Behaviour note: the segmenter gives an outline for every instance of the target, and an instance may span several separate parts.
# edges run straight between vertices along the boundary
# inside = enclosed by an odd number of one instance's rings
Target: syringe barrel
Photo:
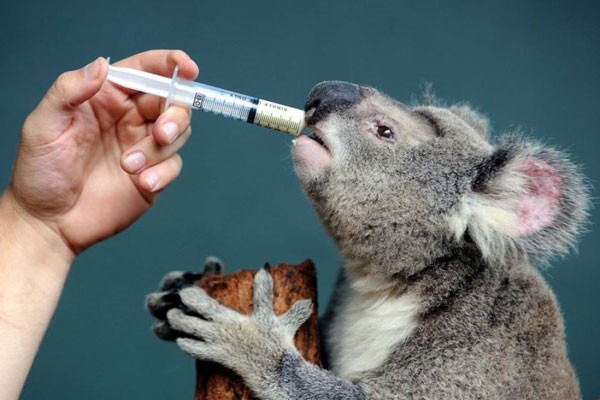
[[[295,135],[300,134],[304,128],[304,112],[301,110],[249,96],[199,83],[174,77],[170,91],[169,101],[178,104],[236,119]]]

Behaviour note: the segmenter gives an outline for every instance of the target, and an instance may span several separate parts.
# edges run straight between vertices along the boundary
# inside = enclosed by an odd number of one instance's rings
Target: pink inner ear
[[[556,170],[544,161],[531,157],[523,160],[523,166],[521,170],[527,177],[527,192],[519,199],[518,212],[518,223],[514,231],[517,236],[522,236],[531,234],[544,228],[552,223],[558,213],[562,194],[562,188],[561,181]]]

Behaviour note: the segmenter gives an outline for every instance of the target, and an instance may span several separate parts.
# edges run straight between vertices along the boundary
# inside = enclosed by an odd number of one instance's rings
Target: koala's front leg
[[[233,370],[243,378],[246,384],[258,398],[265,400],[336,399],[365,399],[356,386],[340,378],[305,361],[298,352],[293,343],[294,335],[299,328],[311,315],[312,305],[309,299],[296,302],[289,311],[280,316],[275,315],[272,308],[273,294],[272,279],[269,273],[263,269],[256,274],[254,284],[254,309],[252,315],[244,315],[220,304],[197,286],[182,289],[179,293],[182,303],[195,315],[190,315],[177,308],[171,309],[167,314],[167,321],[175,329],[195,338],[186,337],[178,338],[177,343],[182,350],[196,358],[221,364]]]

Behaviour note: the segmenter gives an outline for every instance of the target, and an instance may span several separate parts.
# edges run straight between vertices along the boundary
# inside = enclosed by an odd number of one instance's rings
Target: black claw
[[[175,279],[162,287],[162,291],[178,291],[184,288],[192,285],[200,279],[203,275],[202,273],[185,272]]]
[[[199,273],[190,272],[178,273],[171,273],[164,278],[160,290],[167,293],[159,297],[151,294],[147,299],[146,307],[150,314],[160,321],[153,326],[153,330],[159,338],[168,341],[173,341],[178,338],[190,338],[199,339],[174,329],[166,322],[166,315],[168,311],[175,308],[179,309],[188,315],[207,320],[211,320],[191,310],[184,305],[178,292],[183,289],[193,285],[205,275],[222,275],[224,272],[224,264],[218,259],[214,257],[210,257],[206,262],[203,272]]]
[[[178,285],[177,290],[179,290],[185,287],[189,286],[193,284],[201,278],[202,278],[203,274],[204,273],[199,273],[187,272],[182,275],[181,280]]]
[[[183,332],[174,329],[166,322],[161,322],[153,326],[153,331],[159,339],[166,341],[174,341],[179,338],[185,338],[198,339]]]
[[[204,267],[204,275],[222,275],[224,271],[224,265],[219,259],[212,257],[211,257],[207,259],[207,260]]]
[[[172,305],[174,306],[181,303],[181,299],[179,294],[176,292],[170,292],[168,293],[162,297],[162,300],[166,303],[174,304]]]
[[[163,322],[153,325],[152,329],[158,338],[167,341],[174,341],[177,337],[176,331],[169,326],[167,322]]]
[[[153,304],[149,303],[147,305],[148,311],[156,318],[160,320],[164,320],[168,311],[173,308],[178,308],[183,305],[180,297],[178,293],[174,292],[169,292],[161,297],[155,302]]]
[[[160,291],[177,291],[183,288],[191,285],[198,281],[203,275],[202,273],[185,272],[173,278],[168,279],[164,279],[160,287]]]
[[[170,279],[163,278],[163,280],[160,285],[159,288],[160,291],[168,291],[173,289],[181,279],[181,276],[178,276],[178,277]]]

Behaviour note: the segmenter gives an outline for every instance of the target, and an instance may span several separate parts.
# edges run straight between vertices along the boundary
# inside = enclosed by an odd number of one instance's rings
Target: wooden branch
[[[312,299],[314,306],[313,313],[308,321],[300,328],[295,338],[295,345],[305,359],[320,366],[320,346],[318,322],[316,272],[312,262],[308,260],[296,266],[285,264],[281,264],[270,269],[274,284],[274,310],[277,316],[287,311],[295,301],[305,299]],[[195,400],[249,400],[254,398],[239,376],[224,367],[211,363],[197,361],[196,366],[197,371]],[[256,271],[242,270],[230,275],[215,275],[203,277],[198,281],[198,285],[222,304],[245,314],[251,314],[253,305],[253,281]]]

